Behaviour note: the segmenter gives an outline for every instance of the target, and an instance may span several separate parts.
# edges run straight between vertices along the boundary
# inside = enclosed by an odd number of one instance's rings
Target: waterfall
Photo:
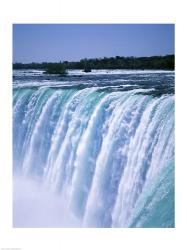
[[[20,176],[23,180],[32,179],[44,187],[50,194],[55,194],[63,204],[60,215],[63,219],[65,211],[78,221],[80,227],[150,227],[155,225],[159,227],[174,227],[174,202],[172,197],[174,192],[174,97],[171,93],[156,96],[149,94],[150,89],[141,88],[124,91],[106,91],[96,85],[86,88],[53,88],[49,86],[15,87],[13,94],[13,154],[14,176]],[[160,216],[156,212],[159,208],[162,212]],[[164,201],[163,208],[160,204]]]

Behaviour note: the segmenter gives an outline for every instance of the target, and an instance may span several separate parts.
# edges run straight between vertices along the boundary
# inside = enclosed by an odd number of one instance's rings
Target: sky
[[[13,24],[13,62],[20,62],[24,63],[37,62],[45,62],[72,61],[78,61],[84,58],[96,58],[122,56],[150,56],[159,55],[174,54],[174,24]]]

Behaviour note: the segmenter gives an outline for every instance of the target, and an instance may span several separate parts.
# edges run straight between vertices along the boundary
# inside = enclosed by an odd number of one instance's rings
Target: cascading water
[[[91,227],[174,227],[174,77],[173,72],[136,72],[125,71],[117,74],[114,72],[82,74],[82,78],[72,72],[68,77],[61,79],[32,72],[15,71],[13,98],[13,142],[14,176],[14,226],[26,226]],[[32,210],[30,203],[26,209],[31,209],[25,218],[21,211],[28,201],[36,202],[43,212],[50,203],[50,208],[41,222],[36,207]],[[52,214],[56,214],[49,223],[44,220]],[[59,207],[58,214],[54,206]],[[34,192],[32,186],[37,186]],[[32,218],[29,222],[27,216]],[[38,198],[34,197],[37,192]]]

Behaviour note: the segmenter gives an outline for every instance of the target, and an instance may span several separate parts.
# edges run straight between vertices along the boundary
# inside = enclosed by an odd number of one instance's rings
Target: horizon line
[[[30,64],[34,63],[38,64],[47,63],[58,63],[62,62],[62,63],[66,62],[71,63],[76,62],[80,62],[82,60],[91,60],[98,59],[102,60],[100,59],[105,59],[106,57],[106,59],[119,57],[126,58],[143,58],[158,57],[175,56],[174,52],[173,54],[158,55],[144,56],[119,56],[119,55],[107,57],[106,56],[102,57],[94,57],[86,58],[82,58],[78,60],[68,61],[69,60],[51,61],[42,61],[38,62],[34,61],[30,62],[19,62],[17,61],[12,63],[15,64],[20,64],[18,63],[23,64]]]

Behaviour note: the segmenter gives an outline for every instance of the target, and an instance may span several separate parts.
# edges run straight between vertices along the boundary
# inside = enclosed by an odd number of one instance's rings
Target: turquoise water
[[[14,190],[14,227],[21,227],[112,227],[174,227],[174,76],[173,72],[126,71],[118,72],[95,72],[89,75],[73,72],[67,77],[62,78],[51,76],[44,76],[42,72],[28,71],[15,71],[13,95],[13,143],[14,177],[16,184],[29,181],[29,191],[35,190],[34,186],[38,185],[43,189],[41,197],[37,197],[41,192],[33,192],[33,196],[24,192],[24,188]],[[26,203],[32,199],[41,201],[39,208],[26,207]],[[33,220],[29,221],[19,212],[26,209],[27,213],[32,215]],[[56,199],[63,204],[58,211],[58,218],[52,219],[59,204]],[[40,219],[39,211],[46,208],[46,218]],[[55,196],[53,209],[47,210],[47,204],[53,201]],[[50,194],[49,202],[45,201],[47,196],[44,192]],[[52,218],[49,223],[46,222],[48,217]],[[18,199],[19,194],[24,198]]]

